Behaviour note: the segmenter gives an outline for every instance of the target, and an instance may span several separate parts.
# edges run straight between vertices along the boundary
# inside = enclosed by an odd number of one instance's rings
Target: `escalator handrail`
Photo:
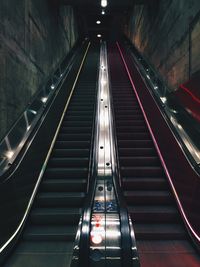
[[[37,125],[45,111],[49,106],[57,94],[63,83],[66,79],[80,50],[87,42],[87,40],[82,41],[78,40],[74,46],[65,58],[58,65],[56,69],[50,76],[41,89],[36,92],[23,112],[5,136],[0,142],[0,181],[3,182],[13,170],[16,166],[15,161],[24,148],[29,138],[33,133]],[[78,44],[81,43],[81,46]]]

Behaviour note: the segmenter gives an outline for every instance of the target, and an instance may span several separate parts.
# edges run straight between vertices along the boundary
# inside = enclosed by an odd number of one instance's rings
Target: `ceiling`
[[[60,0],[60,3],[66,5],[70,5],[74,7],[78,13],[78,17],[81,22],[82,30],[86,35],[95,36],[99,33],[107,37],[111,35],[115,32],[120,31],[120,24],[124,23],[124,19],[127,18],[128,14],[135,4],[143,4],[146,0],[107,0],[108,4],[105,9],[105,14],[103,15],[101,14],[102,10],[101,4],[101,0]],[[101,20],[101,24],[97,25],[96,23],[97,20]]]

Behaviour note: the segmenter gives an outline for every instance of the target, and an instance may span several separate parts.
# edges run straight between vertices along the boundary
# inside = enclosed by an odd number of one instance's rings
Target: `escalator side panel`
[[[185,222],[197,246],[200,247],[200,212],[199,214],[200,206],[200,179],[198,175],[190,164],[186,157],[184,153],[167,123],[154,99],[150,93],[146,85],[130,56],[122,49],[123,54],[125,58],[129,71],[134,84],[137,84],[137,88],[141,89],[136,91],[140,99],[143,104],[143,108],[149,122],[152,131],[162,155],[163,161],[169,174],[168,178],[171,185],[174,190],[175,196],[180,202],[181,206],[179,206],[181,213],[186,215]],[[196,233],[198,235],[195,237]]]
[[[110,46],[109,55],[111,79],[116,129],[121,178],[124,195],[133,224],[140,258],[141,267],[170,266],[199,266],[200,259],[193,248],[188,241],[189,240],[176,205],[173,194],[171,191],[164,171],[144,118],[143,114],[133,90],[119,53],[116,46]],[[141,84],[136,83],[139,90]],[[138,121],[140,124],[141,129],[138,129]]]
[[[95,113],[97,69],[99,53],[98,49],[92,48],[88,55],[77,83],[62,124],[49,160],[32,208],[20,241],[14,252],[5,265],[5,267],[24,267],[28,265],[30,267],[41,267],[48,266],[53,267],[57,266],[62,267],[70,266],[78,224],[82,213],[82,208],[86,194],[89,173],[90,155],[90,150],[92,143],[92,130]],[[80,95],[88,96],[80,98]]]

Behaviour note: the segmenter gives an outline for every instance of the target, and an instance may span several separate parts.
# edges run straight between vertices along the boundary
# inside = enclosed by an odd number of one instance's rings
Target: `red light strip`
[[[200,99],[195,96],[189,89],[182,84],[178,87],[180,87],[182,89],[192,97],[194,101],[195,101],[200,104]]]
[[[154,135],[150,125],[147,118],[146,114],[143,107],[136,89],[132,78],[128,67],[125,61],[122,51],[118,42],[116,42],[117,47],[118,49],[124,65],[128,76],[131,84],[134,91],[140,107],[141,109],[146,122],[152,138],[157,151],[163,167],[168,178],[172,188],[178,204],[183,217],[187,225],[197,240],[200,242],[200,238],[193,228],[188,220],[184,211],[181,203],[179,199],[178,195],[174,186],[171,178],[166,165],[163,158],[160,150]]]

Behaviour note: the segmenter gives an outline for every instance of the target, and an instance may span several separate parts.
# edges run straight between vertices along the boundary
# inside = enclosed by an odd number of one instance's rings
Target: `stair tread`
[[[33,225],[31,226],[30,226],[26,229],[25,230],[24,234],[27,235],[41,235],[39,234],[44,235],[54,234],[57,235],[70,235],[68,234],[72,235],[76,234],[77,228],[77,226],[71,225],[42,225],[36,226],[38,225]]]
[[[50,198],[48,197],[55,198],[71,197],[85,197],[85,193],[81,192],[41,192],[43,193],[39,193],[38,198]]]
[[[171,193],[170,192],[166,190],[167,191],[162,190],[164,191],[158,190],[160,191],[156,190],[155,191],[153,190],[132,190],[130,191],[124,191],[124,195],[127,196],[159,196],[157,197],[162,196],[171,196]]]
[[[85,183],[88,181],[85,179],[47,179],[43,181],[42,184],[76,184]]]
[[[33,215],[58,215],[62,214],[66,215],[75,214],[81,214],[82,210],[81,208],[66,208],[68,207],[63,208],[59,208],[55,207],[57,208],[35,208],[32,212]]]
[[[137,212],[148,213],[164,213],[162,214],[169,213],[175,213],[177,214],[178,212],[175,206],[156,205],[139,205],[135,206],[128,206],[128,211],[131,213]]]
[[[136,233],[170,233],[168,234],[175,233],[185,233],[185,230],[183,226],[179,224],[175,224],[165,223],[161,224],[157,223],[150,223],[146,224],[140,223],[134,223],[134,229]]]
[[[145,183],[145,182],[149,183],[150,182],[154,183],[155,181],[155,183],[160,182],[166,182],[166,179],[163,177],[155,177],[157,178],[149,177],[137,177],[131,178],[127,177],[123,177],[122,181],[123,180],[125,182],[130,182],[134,183],[141,182]]]

